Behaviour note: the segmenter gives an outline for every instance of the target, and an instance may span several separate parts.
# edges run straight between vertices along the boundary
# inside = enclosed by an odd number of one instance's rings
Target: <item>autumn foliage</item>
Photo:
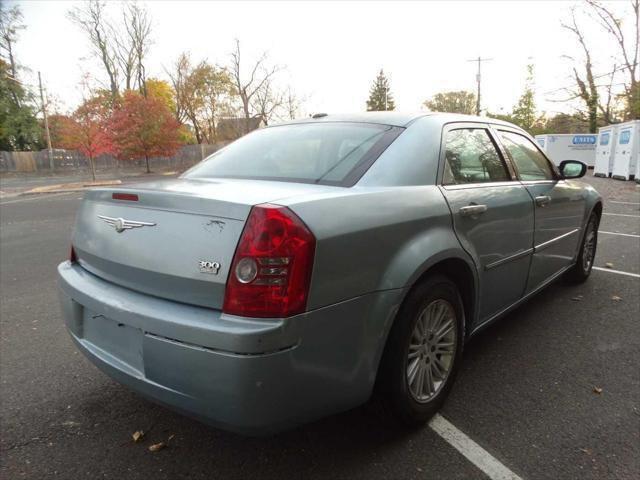
[[[78,150],[89,159],[93,178],[95,179],[94,159],[99,155],[113,152],[112,139],[107,127],[109,115],[109,111],[99,97],[94,97],[83,102],[73,113],[71,117],[61,117],[59,126],[60,146],[67,149]]]
[[[114,152],[120,160],[125,160],[145,158],[147,170],[149,172],[149,158],[159,156],[171,156],[175,154],[180,145],[179,129],[180,125],[175,119],[165,101],[155,96],[145,97],[138,93],[130,91],[125,93],[121,100],[120,105],[115,108],[108,123],[109,130]]]

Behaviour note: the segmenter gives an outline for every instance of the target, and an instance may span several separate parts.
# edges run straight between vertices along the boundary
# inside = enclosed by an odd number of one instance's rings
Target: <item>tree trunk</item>
[[[90,168],[92,177],[92,181],[95,182],[96,180],[96,174],[95,169],[94,160],[92,156],[90,156],[89,159]]]
[[[598,128],[597,117],[598,108],[597,107],[597,102],[591,101],[588,106],[589,108],[589,127],[590,133],[597,133]]]
[[[149,163],[149,159],[148,155],[145,155],[146,167],[146,172],[147,174],[151,173]]]
[[[250,116],[249,109],[249,100],[247,97],[246,93],[243,95],[241,95],[241,99],[243,103],[243,108],[245,120],[244,119],[244,124],[242,130],[243,130],[242,134],[247,134],[249,131],[249,120]]]

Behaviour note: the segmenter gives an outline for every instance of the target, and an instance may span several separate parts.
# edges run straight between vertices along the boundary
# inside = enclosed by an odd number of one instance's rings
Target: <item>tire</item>
[[[571,283],[584,283],[588,278],[592,270],[596,253],[597,243],[597,239],[599,220],[598,216],[594,211],[591,215],[587,224],[578,256],[575,264],[565,275],[566,280]]]
[[[377,385],[377,393],[385,411],[404,424],[411,426],[424,424],[439,410],[451,389],[461,362],[464,339],[464,309],[458,289],[454,283],[443,275],[433,275],[422,281],[411,290],[401,307],[392,326],[381,362]],[[431,333],[440,330],[441,342]],[[452,331],[443,334],[450,322]],[[448,365],[445,375],[438,375],[438,370],[444,371]],[[420,373],[422,373],[422,388],[420,388]],[[431,372],[433,383],[428,381]],[[438,354],[439,350],[451,352]],[[415,374],[411,383],[410,374]],[[449,347],[444,346],[449,343],[454,343]]]

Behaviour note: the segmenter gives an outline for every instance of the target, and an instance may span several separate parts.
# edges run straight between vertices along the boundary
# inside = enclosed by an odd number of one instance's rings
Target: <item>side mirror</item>
[[[559,168],[561,173],[565,179],[581,178],[586,174],[587,170],[587,165],[581,161],[571,160],[565,160],[560,163]]]

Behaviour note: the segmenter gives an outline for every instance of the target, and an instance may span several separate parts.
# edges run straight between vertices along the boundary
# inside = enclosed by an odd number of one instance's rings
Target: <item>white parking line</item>
[[[593,269],[596,270],[601,271],[618,274],[629,276],[636,278],[640,278],[640,274],[638,274],[627,272],[612,269],[600,267],[595,267],[594,265]]]
[[[600,231],[599,229],[598,233],[601,234],[617,235],[622,236],[637,238],[640,238],[640,235],[633,234],[629,234],[614,232],[604,231]]]
[[[452,424],[439,414],[436,414],[429,422],[430,428],[448,443],[452,446],[483,472],[492,480],[521,480],[521,478],[510,470],[465,434],[459,430]]]
[[[640,215],[621,214],[617,213],[604,213],[601,215],[615,216],[632,217],[636,218],[640,218]]]
[[[634,205],[640,205],[640,202],[633,202],[615,201],[608,201],[607,203],[621,204]]]

